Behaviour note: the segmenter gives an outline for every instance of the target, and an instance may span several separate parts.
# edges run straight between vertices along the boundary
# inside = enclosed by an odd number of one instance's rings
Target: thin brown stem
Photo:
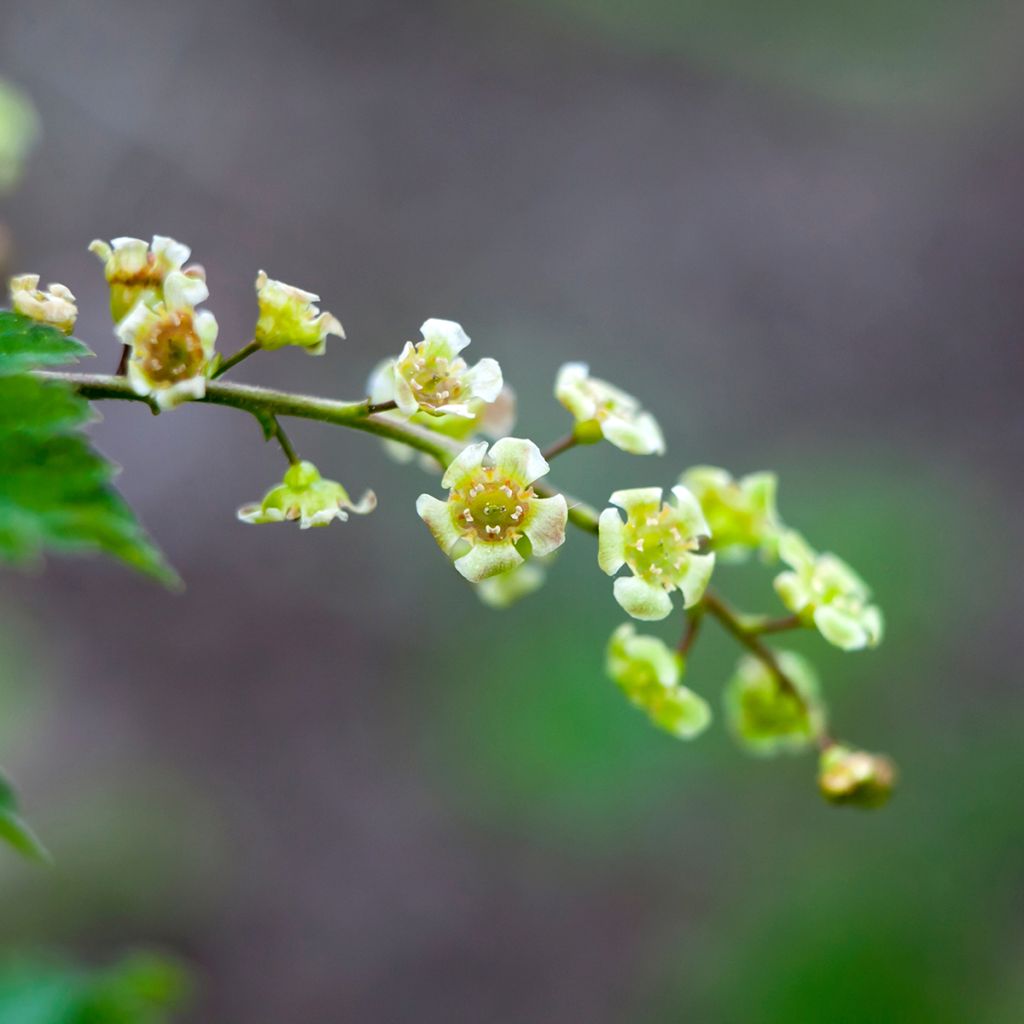
[[[569,450],[578,444],[578,440],[574,433],[570,433],[562,438],[554,442],[542,452],[544,459],[549,462],[556,457],[564,452]]]
[[[768,618],[761,620],[752,620],[746,624],[747,631],[756,635],[765,635],[788,631],[802,627],[804,623],[800,615],[792,615],[775,618]]]
[[[397,409],[397,403],[393,400],[377,403],[372,403],[368,398],[366,408],[368,415],[380,413]]]
[[[687,612],[687,624],[677,649],[678,653],[683,657],[687,655],[697,639],[704,617],[704,608],[699,605]]]

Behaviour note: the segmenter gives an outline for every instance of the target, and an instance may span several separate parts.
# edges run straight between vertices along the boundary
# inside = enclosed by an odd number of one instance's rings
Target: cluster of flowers
[[[429,318],[421,327],[422,338],[379,365],[370,377],[368,401],[379,415],[404,419],[464,445],[442,475],[443,499],[424,492],[415,508],[454,567],[490,605],[504,606],[536,589],[544,580],[542,565],[564,542],[569,510],[565,497],[540,483],[550,466],[533,440],[512,437],[515,401],[496,360],[487,357],[470,366],[463,355],[471,340],[457,322]],[[718,467],[696,466],[684,472],[666,495],[659,486],[614,491],[598,521],[598,565],[611,578],[614,598],[631,619],[656,622],[669,616],[677,592],[684,608],[698,610],[717,562],[740,562],[757,551],[763,561],[786,564],[774,581],[776,593],[798,623],[814,628],[830,643],[848,652],[877,645],[883,636],[883,618],[863,580],[835,554],[818,552],[779,518],[774,473],[759,472],[736,479]],[[214,314],[196,308],[209,297],[203,268],[188,265],[189,247],[159,235],[150,244],[132,237],[93,242],[89,249],[103,260],[116,336],[128,347],[127,376],[132,388],[164,410],[204,395],[207,381],[219,371]],[[740,741],[757,754],[804,749],[825,735],[825,714],[812,668],[794,652],[781,651],[775,665],[745,655],[726,691],[727,718]],[[630,622],[614,632],[607,650],[608,674],[655,725],[682,739],[699,735],[712,719],[707,701],[683,685],[685,658],[657,637],[638,635]],[[558,372],[554,395],[573,416],[572,444],[607,442],[630,454],[664,454],[659,423],[633,396],[591,375],[585,363],[568,363]],[[259,502],[239,508],[239,518],[250,523],[297,521],[305,529],[371,511],[377,502],[371,491],[354,503],[339,482],[324,480],[313,464],[295,460],[282,481]],[[328,336],[345,337],[339,320],[316,307],[319,296],[260,274],[256,280],[258,315],[250,348],[270,350],[292,345],[322,355]],[[883,759],[831,745],[820,776],[823,793],[836,801],[870,802],[891,784],[891,767]],[[25,275],[10,282],[14,309],[70,332],[76,316],[74,296],[60,284],[39,291],[37,276]]]

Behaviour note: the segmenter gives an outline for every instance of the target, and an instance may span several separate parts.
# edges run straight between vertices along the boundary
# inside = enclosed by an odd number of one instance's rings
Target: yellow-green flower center
[[[676,511],[666,503],[660,507],[648,506],[631,510],[624,531],[626,563],[635,575],[653,584],[667,586],[677,586],[684,574],[688,558],[700,545],[697,538],[687,536]]]
[[[420,342],[416,347],[415,354],[407,358],[399,367],[399,371],[407,381],[419,405],[428,409],[436,409],[446,405],[459,402],[466,390],[461,376],[466,372],[466,362],[460,358],[450,360],[445,357],[426,354],[426,342]]]
[[[466,536],[473,536],[485,542],[516,542],[522,534],[522,527],[528,517],[531,500],[536,496],[532,488],[519,486],[513,479],[498,476],[494,468],[484,468],[462,487],[452,491],[448,501],[454,523]]]
[[[206,360],[202,342],[195,329],[190,312],[168,312],[161,320],[149,337],[138,343],[133,357],[137,360],[148,379],[153,382],[171,385],[196,376],[200,373]]]

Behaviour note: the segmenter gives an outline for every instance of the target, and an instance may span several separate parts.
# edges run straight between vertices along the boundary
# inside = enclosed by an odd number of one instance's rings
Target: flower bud
[[[819,789],[826,800],[836,805],[848,805],[870,808],[882,806],[890,797],[895,784],[896,772],[893,762],[885,756],[854,749],[838,744],[832,744],[821,755],[819,773]]]
[[[39,290],[39,275],[27,274],[11,278],[9,283],[10,297],[14,310],[39,322],[51,325],[66,334],[70,334],[74,327],[78,312],[74,295],[64,285],[51,283],[47,290]]]

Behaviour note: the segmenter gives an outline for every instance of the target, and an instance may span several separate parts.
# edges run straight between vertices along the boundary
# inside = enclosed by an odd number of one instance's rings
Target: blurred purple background
[[[0,941],[52,945],[95,959],[140,943],[164,947],[195,965],[201,986],[194,1021],[765,1021],[1019,1021],[1024,1013],[1020,840],[1021,470],[1024,447],[1024,142],[1020,4],[904,1],[824,6],[639,2],[286,4],[182,1],[168,5],[37,3],[4,12],[0,72],[33,97],[45,132],[20,189],[4,202],[15,268],[68,284],[80,299],[79,333],[111,371],[118,358],[91,238],[171,233],[206,267],[224,352],[250,337],[256,269],[317,291],[349,332],[320,362],[286,351],[247,362],[237,378],[359,399],[370,369],[433,315],[461,320],[480,355],[496,356],[521,397],[518,434],[549,442],[567,426],[550,390],[558,365],[576,357],[643,398],[665,427],[669,456],[639,460],[602,447],[566,455],[553,477],[598,504],[613,487],[670,483],[693,462],[780,470],[783,515],[865,572],[889,614],[890,638],[877,653],[842,657],[809,638],[843,735],[896,755],[904,789],[886,812],[866,817],[818,806],[811,760],[759,763],[733,748],[722,728],[688,746],[654,733],[603,677],[603,644],[621,617],[586,536],[572,535],[543,593],[502,615],[483,608],[439,554],[412,508],[431,476],[390,462],[372,438],[298,422],[291,431],[304,454],[355,492],[372,485],[381,502],[374,516],[313,533],[241,527],[233,512],[280,476],[280,457],[245,417],[203,406],[152,419],[139,407],[104,406],[96,442],[125,469],[120,485],[189,585],[174,596],[108,563],[52,560],[42,578],[4,574],[0,596],[0,753],[59,862],[53,873],[0,862]],[[692,660],[688,681],[715,701],[735,653],[709,637]],[[737,599],[772,607],[768,576],[739,573]]]

